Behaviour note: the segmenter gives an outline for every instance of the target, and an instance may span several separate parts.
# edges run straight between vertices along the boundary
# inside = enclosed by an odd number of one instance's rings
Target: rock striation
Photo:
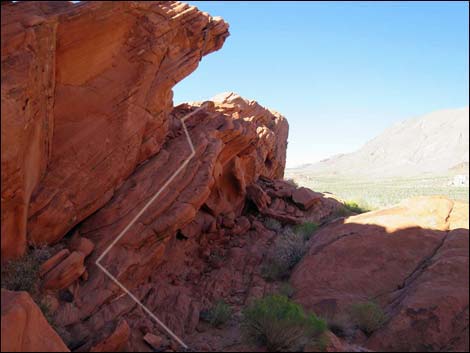
[[[12,258],[23,254],[27,243],[53,243],[58,241],[75,225],[104,205],[138,165],[160,151],[167,137],[170,127],[169,115],[172,109],[172,86],[196,69],[202,57],[220,48],[228,34],[228,26],[222,19],[212,17],[193,6],[177,2],[97,2],[74,3],[66,2],[24,2],[2,5],[2,96],[2,152],[1,156],[2,170],[2,259]]]
[[[97,310],[101,305],[120,293],[121,289],[102,272],[94,266],[94,262],[103,254],[149,200],[171,179],[156,200],[109,250],[99,263],[129,289],[137,287],[160,265],[167,261],[167,248],[176,237],[183,238],[198,237],[205,232],[216,230],[218,221],[231,228],[250,228],[249,223],[238,218],[244,209],[247,190],[261,175],[267,178],[281,178],[284,166],[286,146],[287,122],[282,116],[275,114],[255,103],[231,94],[221,102],[206,103],[202,110],[197,110],[200,106],[183,105],[175,108],[171,115],[173,119],[170,136],[160,152],[136,169],[107,204],[81,223],[77,231],[95,244],[95,249],[88,262],[90,266],[90,276],[80,292],[77,308],[82,318],[86,318]],[[181,117],[196,111],[185,123],[196,154],[188,160],[191,153],[190,144],[180,122]],[[187,160],[187,166],[171,180],[175,172]]]

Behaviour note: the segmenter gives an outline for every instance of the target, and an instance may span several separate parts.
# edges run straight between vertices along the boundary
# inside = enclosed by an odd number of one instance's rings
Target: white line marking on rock
[[[181,118],[182,126],[190,147],[191,153],[188,157],[175,172],[137,214],[131,221],[119,234],[98,258],[95,263],[104,273],[128,295],[134,301],[162,328],[176,341],[187,350],[188,347],[177,335],[160,320],[136,297],[115,277],[100,263],[103,258],[110,250],[124,235],[138,219],[150,206],[162,192],[174,179],[186,166],[195,154],[195,149],[188,132],[185,122],[188,118],[195,114],[204,108],[205,104],[197,109]]]

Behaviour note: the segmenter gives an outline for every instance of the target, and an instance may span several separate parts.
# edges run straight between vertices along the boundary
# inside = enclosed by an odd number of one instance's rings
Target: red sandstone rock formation
[[[239,232],[250,225],[242,220],[234,220],[241,215],[245,202],[247,185],[252,185],[260,175],[272,178],[282,177],[285,161],[286,139],[277,138],[273,131],[283,132],[279,136],[287,136],[287,122],[282,116],[274,114],[255,103],[244,100],[232,94],[237,100],[211,104],[185,121],[195,150],[195,155],[139,219],[110,250],[100,263],[129,289],[135,288],[147,278],[157,266],[167,260],[166,250],[169,242],[178,234],[185,237],[198,236],[214,227],[219,218],[228,226],[240,227]],[[99,270],[94,266],[94,262],[109,246],[140,210],[162,187],[191,154],[189,143],[181,127],[179,118],[198,108],[184,105],[176,108],[172,114],[174,126],[167,143],[163,145],[162,151],[138,168],[116,193],[111,201],[83,223],[78,231],[96,244],[96,248],[90,260],[90,277],[80,292],[78,309],[84,319],[112,296],[120,293],[120,289]],[[277,150],[276,158],[269,155]]]
[[[64,352],[69,350],[62,340],[50,326],[41,311],[26,292],[13,292],[2,289],[1,294],[1,352],[28,352],[39,351]]]
[[[130,336],[130,330],[129,326],[125,320],[121,321],[118,324],[112,333],[102,341],[97,344],[90,349],[90,352],[118,352],[123,351],[127,344]]]
[[[437,197],[423,197],[406,201],[395,207],[351,217],[344,222],[339,221],[324,228],[312,239],[309,252],[294,272],[291,282],[297,290],[295,298],[306,307],[328,317],[342,315],[350,304],[372,300],[377,301],[389,316],[389,321],[367,340],[367,346],[375,350],[410,350],[414,351],[426,349],[439,350],[468,350],[469,256],[468,205]],[[466,210],[465,220],[462,211],[464,206]]]
[[[2,125],[2,158],[2,259],[23,255],[27,239],[33,243],[55,242],[61,239],[68,230],[105,204],[138,164],[159,152],[167,137],[170,124],[169,113],[172,109],[172,87],[197,67],[201,57],[220,48],[228,34],[228,25],[221,19],[212,17],[188,5],[176,2],[84,2],[77,4],[66,2],[22,2],[2,6]]]
[[[344,209],[343,204],[333,197],[328,197],[326,194],[318,193],[304,187],[298,188],[286,181],[282,180],[274,180],[267,178],[261,177],[247,188],[247,197],[256,207],[260,214],[276,219],[284,223],[296,224],[309,220],[320,224],[327,220],[341,209]]]
[[[227,23],[178,2],[84,2],[77,5],[53,2],[2,4],[2,259],[20,256],[28,243],[57,243],[73,228],[73,236],[57,246],[57,253],[40,267],[43,294],[54,304],[51,310],[71,349],[80,351],[149,350],[149,344],[160,349],[179,349],[159,332],[159,327],[95,265],[96,261],[155,194],[162,190],[158,197],[102,259],[101,264],[177,334],[194,343],[193,349],[219,348],[218,336],[198,332],[200,313],[221,297],[238,310],[251,300],[276,291],[276,284],[265,281],[260,266],[278,234],[262,225],[266,216],[292,225],[308,220],[324,225],[342,206],[337,200],[281,180],[284,171],[288,129],[287,121],[279,114],[233,93],[220,94],[210,102],[172,106],[172,86],[195,69],[202,56],[220,48],[228,34]],[[374,349],[468,349],[468,231],[456,228],[468,228],[468,206],[443,199],[412,199],[392,209],[373,212],[329,224],[312,238],[310,251],[295,272],[291,281],[297,289],[296,299],[308,308],[332,316],[354,302],[372,298],[384,306],[390,319],[385,326],[361,342]],[[2,349],[59,350],[66,349],[26,294],[2,291]],[[329,349],[363,349],[330,336],[332,341]],[[193,158],[181,117],[194,113],[185,123],[194,151]]]

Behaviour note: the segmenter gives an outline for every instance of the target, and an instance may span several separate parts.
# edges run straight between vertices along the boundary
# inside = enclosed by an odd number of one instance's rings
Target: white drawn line
[[[174,339],[184,348],[188,350],[188,347],[177,335],[162,322],[143,304],[118,280],[100,263],[103,258],[110,250],[124,235],[137,220],[150,206],[161,193],[174,179],[183,169],[195,155],[195,149],[188,132],[187,128],[184,121],[204,108],[206,104],[202,104],[199,108],[181,118],[182,126],[190,147],[191,153],[188,157],[175,172],[149,201],[145,205],[131,221],[98,258],[95,263],[104,273],[128,295],[134,301],[148,314]]]
[[[96,265],[112,280],[134,301],[148,314],[155,320],[157,324],[161,326],[169,335],[183,347],[186,349],[189,347],[170,329],[153,314],[145,305],[141,303],[137,297],[136,297],[110,273],[100,263],[96,262]]]

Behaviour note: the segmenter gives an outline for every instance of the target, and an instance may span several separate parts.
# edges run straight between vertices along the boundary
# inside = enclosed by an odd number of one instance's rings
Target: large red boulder
[[[2,289],[1,292],[1,352],[69,352],[69,350],[60,337],[49,324],[41,311],[31,298],[29,294],[25,292],[15,292]]]
[[[423,197],[405,201],[395,207],[350,217],[344,221],[338,221],[318,231],[311,241],[308,253],[294,271],[291,282],[296,289],[295,299],[309,309],[331,319],[345,316],[353,304],[371,301],[378,302],[389,320],[367,340],[366,346],[375,350],[453,350],[468,349],[469,257],[469,230],[461,227],[468,223],[468,206],[440,197]],[[465,217],[463,210],[466,206]]]

